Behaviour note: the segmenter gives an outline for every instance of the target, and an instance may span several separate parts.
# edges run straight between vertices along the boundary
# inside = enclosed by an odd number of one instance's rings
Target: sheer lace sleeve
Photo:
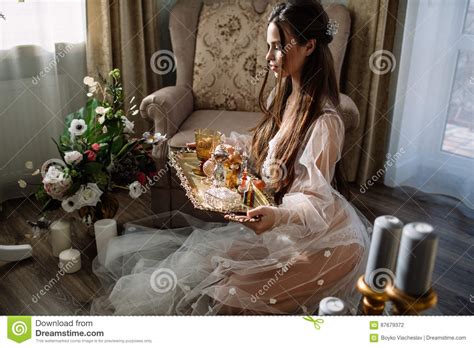
[[[308,232],[317,230],[322,232],[328,229],[335,212],[334,199],[331,183],[334,173],[336,161],[340,160],[344,137],[344,126],[339,116],[334,112],[328,112],[319,117],[314,126],[311,134],[295,167],[295,180],[290,190],[284,197],[280,206],[274,208],[275,218],[274,228],[280,225],[295,224],[301,227],[294,230],[300,231],[300,237],[304,237]]]

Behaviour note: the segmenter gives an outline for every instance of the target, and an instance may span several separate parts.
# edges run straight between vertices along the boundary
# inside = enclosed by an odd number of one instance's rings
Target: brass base
[[[393,286],[389,286],[386,290],[387,294],[389,298],[393,303],[393,311],[392,309],[394,315],[417,315],[421,312],[430,308],[434,307],[437,303],[437,295],[433,289],[429,289],[425,295],[421,297],[414,297],[409,295],[405,293]]]
[[[385,303],[388,299],[386,292],[376,292],[366,283],[364,279],[364,274],[358,280],[357,284],[357,288],[359,292],[364,296],[361,303],[360,308],[363,313],[367,315],[382,315],[385,308]]]

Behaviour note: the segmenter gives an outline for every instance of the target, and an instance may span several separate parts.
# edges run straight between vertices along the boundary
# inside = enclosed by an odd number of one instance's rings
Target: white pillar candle
[[[53,222],[50,226],[50,241],[52,248],[52,252],[55,257],[58,257],[62,250],[71,248],[71,237],[70,224],[68,221],[60,219],[62,220],[57,220]]]
[[[404,226],[403,231],[396,269],[396,275],[395,286],[400,290],[405,293],[415,297],[424,295],[431,287],[432,274],[434,269],[438,243],[438,238],[433,228],[430,224],[421,222],[414,222]]]
[[[374,224],[364,281],[374,290],[382,290],[386,285],[393,284],[393,277],[395,270],[400,242],[403,228],[403,223],[397,217],[386,215],[375,218]]]
[[[97,249],[98,257],[100,263],[105,265],[106,254],[105,253],[105,249],[110,239],[117,236],[117,225],[116,220],[112,219],[103,219],[97,221],[94,225],[94,229]]]
[[[61,269],[66,273],[74,273],[80,270],[81,268],[81,256],[79,250],[75,249],[66,249],[59,254],[59,268]]]
[[[320,301],[318,315],[344,315],[348,314],[348,309],[344,301],[336,297],[326,297]]]

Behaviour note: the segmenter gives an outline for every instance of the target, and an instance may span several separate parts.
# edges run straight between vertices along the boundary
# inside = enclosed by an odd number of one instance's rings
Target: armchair
[[[177,85],[163,88],[146,97],[140,105],[141,116],[154,122],[155,131],[167,134],[169,140],[164,144],[154,147],[153,155],[160,170],[165,167],[169,169],[152,188],[152,209],[155,213],[170,212],[170,219],[172,227],[172,210],[181,210],[205,220],[220,221],[222,216],[195,210],[187,199],[173,171],[166,166],[169,147],[183,147],[185,143],[194,141],[194,129],[205,127],[217,129],[227,135],[232,131],[246,133],[257,124],[262,115],[258,107],[258,95],[265,66],[266,40],[266,20],[275,0],[242,0],[229,2],[224,0],[204,1],[188,1],[178,0],[171,12],[169,25],[177,72]],[[336,74],[339,81],[343,61],[350,30],[350,13],[343,5],[332,5],[326,9],[330,17],[338,22],[339,30],[330,46],[334,57]],[[358,125],[359,113],[354,103],[348,96],[341,94],[341,103],[346,131],[346,135]],[[269,83],[266,92],[268,96],[273,86]]]

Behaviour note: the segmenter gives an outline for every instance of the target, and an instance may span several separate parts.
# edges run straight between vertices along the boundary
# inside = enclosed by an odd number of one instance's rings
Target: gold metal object
[[[398,289],[394,286],[390,286],[386,288],[386,292],[390,300],[393,304],[393,311],[392,309],[394,315],[417,315],[421,312],[430,308],[434,307],[437,303],[437,295],[431,287],[424,296],[418,297],[414,297],[405,293]]]
[[[358,280],[357,285],[357,289],[363,296],[360,306],[362,312],[367,315],[382,315],[385,308],[385,303],[388,299],[388,295],[385,291],[381,292],[374,291],[364,280],[364,274]]]
[[[203,210],[226,213],[234,212],[235,213],[246,213],[248,209],[254,208],[263,205],[275,205],[273,198],[258,189],[254,186],[255,194],[254,207],[249,207],[242,204],[240,208],[236,209],[217,207],[210,205],[205,196],[205,192],[213,185],[208,180],[204,179],[200,176],[193,173],[193,168],[196,168],[200,162],[194,150],[180,149],[181,150],[170,149],[169,156],[169,163],[176,171],[181,185],[184,189],[187,196],[195,208]]]
[[[195,131],[196,153],[197,157],[200,161],[199,165],[193,171],[196,175],[205,176],[202,168],[205,162],[210,159],[215,148],[221,143],[222,133],[218,131],[210,129],[196,129]]]

